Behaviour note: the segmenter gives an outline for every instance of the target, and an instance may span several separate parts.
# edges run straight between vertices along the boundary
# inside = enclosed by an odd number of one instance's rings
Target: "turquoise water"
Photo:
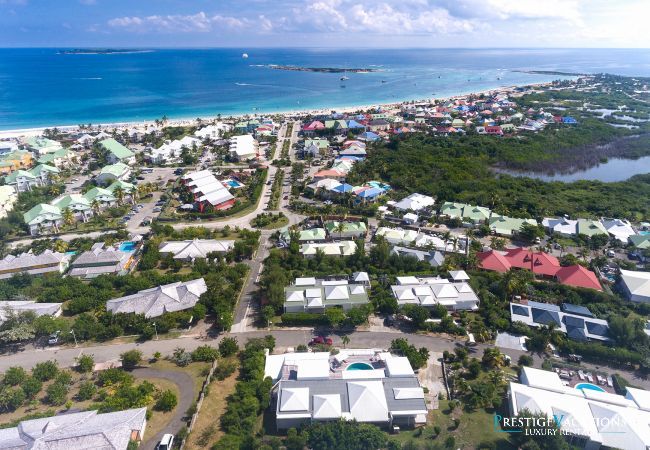
[[[156,49],[149,52],[114,54],[58,54],[57,49],[0,49],[0,130],[45,126],[147,120],[152,120],[166,115],[171,118],[191,118],[223,114],[267,112],[367,104],[446,96],[508,86],[550,81],[561,75],[524,73],[520,70],[558,70],[574,72],[607,72],[628,75],[650,75],[650,50],[594,49],[406,49],[382,50],[357,49]],[[271,64],[307,67],[367,68],[378,70],[371,73],[347,73],[348,80],[342,85],[341,74],[276,70],[269,68]],[[244,51],[250,55],[247,60],[240,57]]]
[[[349,371],[368,370],[374,370],[374,368],[370,365],[366,363],[360,362],[356,362],[351,364],[345,369]]]
[[[225,182],[227,183],[226,184],[234,188],[238,188],[242,186],[241,183],[238,182],[234,180],[229,180]]]
[[[129,241],[125,241],[120,244],[119,249],[120,251],[125,252],[131,252],[135,250],[137,244],[134,242]]]
[[[646,236],[644,235],[650,235],[650,231],[639,231],[638,234]]]
[[[575,386],[576,389],[584,389],[591,390],[599,392],[606,392],[605,390],[598,386],[590,383],[580,383]]]

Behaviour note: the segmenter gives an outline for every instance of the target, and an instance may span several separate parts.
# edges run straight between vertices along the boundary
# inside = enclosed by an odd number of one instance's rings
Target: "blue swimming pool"
[[[238,182],[234,180],[227,180],[226,183],[229,186],[233,188],[238,188],[242,186],[241,183]]]
[[[125,241],[120,244],[119,249],[120,251],[125,252],[134,252],[137,244],[134,242],[130,241]]]
[[[598,386],[590,383],[580,383],[576,385],[575,384],[575,388],[584,390],[585,389],[591,390],[599,392],[606,392],[605,390]]]
[[[351,370],[353,371],[364,370],[374,370],[374,368],[369,364],[362,362],[356,362],[351,364],[345,369],[349,371]]]

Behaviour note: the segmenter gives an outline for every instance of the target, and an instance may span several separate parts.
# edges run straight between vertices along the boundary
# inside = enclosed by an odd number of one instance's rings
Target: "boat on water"
[[[344,81],[349,80],[349,77],[345,76],[342,76],[340,79],[340,81]]]

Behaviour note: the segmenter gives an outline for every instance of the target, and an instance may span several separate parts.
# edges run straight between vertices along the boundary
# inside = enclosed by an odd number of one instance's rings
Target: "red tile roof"
[[[512,266],[533,271],[535,274],[547,276],[554,276],[560,268],[560,264],[557,258],[545,252],[535,252],[522,248],[515,248],[506,251],[506,258]]]
[[[479,260],[479,268],[504,273],[510,270],[511,265],[507,258],[502,254],[493,250],[489,250],[491,251],[476,253]]]
[[[557,272],[555,276],[559,282],[570,286],[594,289],[600,291],[602,290],[601,286],[595,274],[589,270],[580,265],[572,265],[574,266],[563,267],[559,270]]]

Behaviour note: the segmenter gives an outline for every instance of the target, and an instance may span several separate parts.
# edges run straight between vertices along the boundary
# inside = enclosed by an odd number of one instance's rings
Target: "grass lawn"
[[[237,370],[229,377],[221,381],[215,380],[210,384],[208,394],[204,399],[202,407],[192,432],[186,446],[187,450],[197,450],[205,448],[220,439],[223,434],[219,425],[219,419],[225,412],[227,405],[227,397],[234,391],[239,372]],[[236,357],[230,358],[230,360],[237,361]]]
[[[206,377],[205,371],[209,370],[211,363],[201,362],[194,362],[185,367],[180,367],[171,361],[160,359],[159,360],[148,365],[151,368],[163,371],[177,371],[189,374],[194,380],[196,397],[201,389],[203,383]]]
[[[147,422],[147,428],[146,432],[148,436],[154,436],[159,432],[165,428],[173,416],[177,407],[171,411],[165,412],[153,410],[153,406],[151,406],[153,414]],[[180,400],[180,392],[178,386],[170,380],[159,378],[138,378],[138,380],[148,381],[154,384],[159,391],[171,390]]]

